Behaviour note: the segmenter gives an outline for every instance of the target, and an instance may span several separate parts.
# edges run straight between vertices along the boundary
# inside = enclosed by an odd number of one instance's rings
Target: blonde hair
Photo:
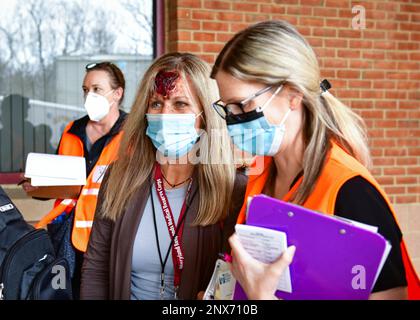
[[[212,71],[212,79],[220,69],[240,80],[272,85],[284,84],[289,85],[303,94],[304,118],[303,132],[305,147],[303,162],[304,177],[302,183],[297,190],[292,199],[295,203],[303,204],[310,194],[321,172],[328,152],[331,146],[331,140],[335,141],[360,162],[369,168],[371,161],[367,141],[367,136],[363,121],[359,116],[328,92],[321,94],[320,85],[320,72],[317,58],[312,48],[293,26],[284,21],[265,21],[251,26],[235,35],[225,46],[217,58]]]
[[[230,141],[224,121],[211,108],[212,102],[216,100],[218,91],[215,81],[209,77],[210,69],[209,65],[194,55],[185,53],[169,53],[158,58],[147,70],[139,86],[134,104],[123,128],[124,132],[118,155],[118,159],[111,168],[108,179],[104,187],[104,199],[100,209],[103,216],[115,221],[124,210],[130,198],[142,184],[147,183],[156,161],[156,149],[146,135],[147,123],[145,116],[149,105],[149,101],[155,91],[155,77],[161,71],[178,71],[180,75],[189,81],[192,90],[195,90],[199,103],[203,110],[205,132],[217,131],[217,135],[206,135],[207,143],[200,143],[200,158],[209,160],[198,163],[199,206],[197,216],[193,224],[203,226],[216,223],[225,217],[229,210],[235,175],[235,170],[233,162],[233,154]]]

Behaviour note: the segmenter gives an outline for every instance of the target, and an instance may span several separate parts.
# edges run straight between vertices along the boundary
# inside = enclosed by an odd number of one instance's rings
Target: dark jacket
[[[99,215],[99,207],[102,200],[102,187],[99,194],[98,203],[89,243],[82,269],[81,299],[102,299],[129,300],[131,296],[132,251],[138,227],[148,198],[150,194],[149,187],[153,180],[151,175],[146,183],[140,187],[128,202],[125,212],[114,222]],[[223,250],[229,250],[227,240],[234,230],[237,216],[243,203],[247,181],[247,177],[241,173],[237,173],[232,196],[232,205],[228,216],[223,223],[218,223],[204,227],[195,227],[191,226],[197,215],[199,200],[199,192],[190,200],[188,213],[186,217],[182,241],[185,257],[179,292],[179,299],[196,299],[198,292],[205,290],[209,282],[219,253]],[[198,188],[197,177],[195,172],[191,192],[192,196]],[[102,185],[106,185],[105,177]]]

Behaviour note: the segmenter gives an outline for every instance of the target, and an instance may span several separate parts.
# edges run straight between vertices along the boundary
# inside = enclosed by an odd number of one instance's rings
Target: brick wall
[[[370,144],[374,162],[373,173],[395,204],[403,230],[418,270],[420,270],[420,87],[420,2],[415,0],[387,1],[313,0],[223,0],[219,1],[201,0],[168,0],[166,4],[166,51],[183,51],[195,53],[212,64],[217,54],[234,33],[257,21],[272,19],[282,19],[291,22],[309,41],[317,53],[322,71],[322,77],[328,78],[333,84],[332,93],[362,115],[369,128]],[[366,13],[366,29],[355,31],[352,27],[352,18],[356,15],[351,9],[357,5],[363,5]]]
[[[370,1],[360,2],[344,0],[250,0],[246,1],[172,0],[168,2],[168,35],[166,45],[167,51],[186,51],[195,53],[212,64],[217,54],[234,33],[257,21],[271,19],[284,19],[295,25],[302,34],[306,37],[317,52],[322,70],[322,76],[331,80],[334,94],[361,114],[369,127],[370,144],[374,160],[374,174],[385,188],[393,203],[420,203],[420,22],[420,1]],[[366,9],[366,30],[353,30],[351,26],[353,15],[352,6],[362,4]]]

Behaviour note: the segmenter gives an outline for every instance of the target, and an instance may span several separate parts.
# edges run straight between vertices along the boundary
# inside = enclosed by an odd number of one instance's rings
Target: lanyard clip
[[[179,286],[175,286],[174,289],[174,299],[177,300],[178,300],[179,294]]]
[[[160,281],[161,279],[160,294],[160,299],[162,300],[164,299],[165,285],[164,280],[165,276],[164,273],[161,273],[161,277]]]

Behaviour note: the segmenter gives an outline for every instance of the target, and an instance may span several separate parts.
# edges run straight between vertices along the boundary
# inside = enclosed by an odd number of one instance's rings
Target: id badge
[[[216,262],[215,268],[212,277],[206,290],[204,296],[203,300],[232,300],[235,288],[236,280],[231,273],[229,268],[229,264],[219,258]]]
[[[93,182],[96,183],[101,183],[105,175],[106,171],[108,167],[108,165],[98,165],[97,167],[96,165],[93,175]]]

